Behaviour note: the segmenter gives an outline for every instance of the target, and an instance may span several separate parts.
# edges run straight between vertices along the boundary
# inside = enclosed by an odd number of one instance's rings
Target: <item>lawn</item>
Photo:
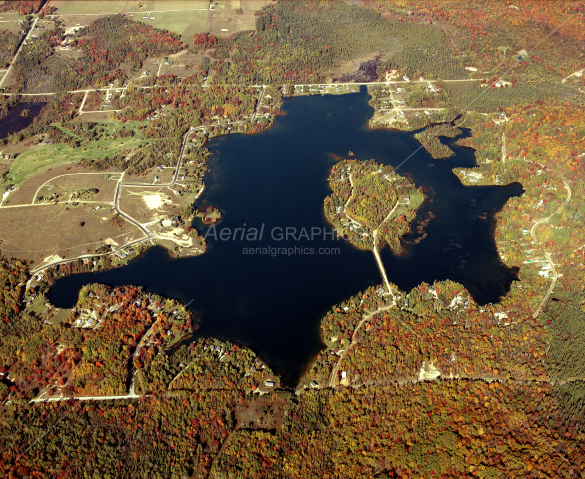
[[[91,1],[83,0],[69,0],[56,3],[54,4],[59,7],[56,12],[57,15],[86,14],[98,14],[121,13],[127,10],[135,9],[137,11],[139,10],[137,1],[121,0],[110,0],[106,1],[102,0],[95,0]]]
[[[91,159],[102,158],[106,156],[112,156],[119,151],[126,148],[134,148],[148,143],[147,141],[137,138],[123,138],[121,139],[93,141],[86,146],[82,146],[77,148],[72,148],[68,145],[63,143],[46,145],[30,149],[18,155],[13,164],[8,175],[9,178],[14,178],[9,182],[16,186],[20,184],[26,179],[47,169],[61,164],[68,163],[78,162],[83,159]]]

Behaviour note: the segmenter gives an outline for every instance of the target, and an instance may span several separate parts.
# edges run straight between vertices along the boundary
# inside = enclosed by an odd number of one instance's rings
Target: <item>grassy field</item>
[[[0,19],[0,31],[6,31],[17,32],[21,30],[21,25],[19,25],[18,20],[13,20],[8,17],[9,18],[4,18]]]
[[[120,0],[109,1],[97,0],[91,1],[72,0],[68,1],[63,1],[51,2],[51,4],[57,7],[56,15],[85,14],[96,14],[121,13],[127,10],[128,4],[133,4],[134,8],[138,11],[138,2],[134,1]]]
[[[208,10],[203,11],[185,11],[156,13],[152,13],[150,17],[155,19],[143,19],[142,15],[136,14],[133,19],[151,26],[177,33],[181,35],[181,40],[185,43],[192,44],[194,33],[200,33],[208,31]]]
[[[88,15],[90,20],[93,15],[104,15],[120,13],[128,13],[133,15],[132,19],[154,27],[167,30],[181,35],[181,39],[184,43],[191,44],[195,33],[212,32],[220,36],[225,36],[241,30],[253,29],[255,23],[253,12],[261,9],[267,4],[266,0],[242,0],[221,2],[212,13],[209,9],[209,0],[115,0],[109,1],[97,0],[91,1],[83,0],[58,0],[50,3],[58,8],[56,15]],[[223,26],[229,33],[223,34]],[[213,25],[210,24],[210,18],[214,19]],[[81,16],[76,21],[84,21]],[[149,15],[149,18],[142,18]]]
[[[139,12],[135,15],[138,15],[142,12],[157,11],[182,10],[193,9],[208,9],[209,2],[202,0],[193,1],[185,0],[171,0],[167,1],[155,0],[146,1],[128,0],[94,0],[90,1],[84,0],[70,0],[53,2],[50,4],[58,7],[56,15],[91,14],[112,14],[130,12]]]
[[[121,139],[92,141],[89,145],[76,148],[72,148],[66,144],[57,144],[45,145],[30,149],[18,155],[10,169],[8,177],[13,179],[9,182],[17,186],[26,179],[47,169],[61,164],[77,162],[83,159],[90,159],[101,158],[107,156],[112,156],[119,151],[126,148],[133,148],[149,143],[145,140],[130,138],[125,138]]]
[[[209,7],[209,1],[205,0],[151,0],[144,2],[145,6],[140,10],[155,11],[183,10],[188,9],[202,9],[207,10]],[[138,3],[136,2],[128,2],[131,3]]]
[[[143,235],[135,226],[125,221],[121,221],[119,226],[110,221],[113,216],[110,205],[105,204],[97,211],[96,204],[92,203],[85,206],[81,203],[77,206],[65,203],[9,208],[0,208],[0,221],[4,227],[1,234],[0,248],[3,254],[33,261],[38,264],[46,257],[56,254],[63,258],[71,258],[93,251],[103,245],[106,239],[110,238],[120,245],[139,238]]]

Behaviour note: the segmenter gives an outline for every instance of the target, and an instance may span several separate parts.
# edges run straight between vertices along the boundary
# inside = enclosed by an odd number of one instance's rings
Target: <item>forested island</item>
[[[0,269],[0,477],[303,478],[577,478],[585,475],[585,216],[584,11],[582,2],[436,2],[358,1],[108,2],[107,13],[100,2],[19,0],[0,4],[1,119],[21,101],[48,104],[26,129],[1,138]],[[248,347],[216,338],[187,339],[197,329],[198,317],[186,304],[132,286],[86,285],[73,309],[56,309],[47,298],[55,276],[99,270],[127,261],[154,243],[193,253],[197,232],[186,222],[198,213],[220,222],[220,212],[197,204],[208,164],[207,140],[220,134],[261,132],[271,126],[287,95],[343,94],[360,90],[355,80],[366,68],[374,113],[369,127],[418,130],[417,139],[436,160],[454,154],[439,137],[455,138],[460,131],[440,121],[471,129],[470,136],[457,143],[475,149],[476,166],[452,171],[466,187],[522,184],[523,194],[509,200],[494,218],[495,242],[501,262],[519,272],[509,291],[494,303],[478,304],[463,285],[450,280],[422,283],[406,292],[391,283],[366,287],[331,305],[320,321],[324,345],[294,391],[283,387],[268,365]],[[356,247],[378,251],[385,243],[395,252],[425,196],[410,180],[373,161],[343,160],[331,170],[324,216]]]
[[[461,134],[461,130],[455,126],[449,123],[444,123],[446,124],[433,125],[426,128],[422,131],[415,134],[414,137],[419,140],[422,146],[432,155],[433,159],[437,159],[448,158],[454,154],[453,150],[441,142],[440,137],[456,138],[457,136]]]
[[[394,252],[401,252],[400,238],[410,231],[410,222],[416,215],[417,208],[422,204],[424,197],[421,188],[417,188],[410,180],[397,174],[392,166],[379,165],[375,160],[363,161],[348,159],[337,163],[332,169],[328,180],[333,193],[325,198],[324,205],[325,216],[334,226],[339,235],[347,238],[354,245],[363,249],[378,248],[386,243]]]

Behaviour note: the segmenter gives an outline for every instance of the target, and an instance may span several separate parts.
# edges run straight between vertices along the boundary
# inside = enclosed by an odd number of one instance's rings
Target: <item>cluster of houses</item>
[[[134,249],[133,248],[129,248],[127,251],[121,250],[117,252],[114,253],[115,256],[122,260],[133,253],[134,253]]]

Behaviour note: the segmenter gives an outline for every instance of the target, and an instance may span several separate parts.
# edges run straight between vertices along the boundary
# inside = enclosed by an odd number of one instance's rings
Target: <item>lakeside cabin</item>
[[[274,382],[270,380],[266,380],[264,384],[266,385],[264,386],[270,387],[274,387],[275,383]]]

